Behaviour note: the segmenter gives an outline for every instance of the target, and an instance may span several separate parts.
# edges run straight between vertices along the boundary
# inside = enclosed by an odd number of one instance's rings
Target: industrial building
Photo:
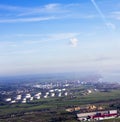
[[[78,120],[83,121],[97,120],[101,120],[115,118],[119,116],[118,111],[116,110],[110,110],[106,111],[99,111],[95,112],[83,113],[78,113],[77,116]]]

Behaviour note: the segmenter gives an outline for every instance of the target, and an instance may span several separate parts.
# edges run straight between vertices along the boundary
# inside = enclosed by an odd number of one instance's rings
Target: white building
[[[43,93],[39,92],[38,95],[41,95]]]
[[[65,92],[65,96],[69,95],[68,94],[68,92]]]
[[[21,100],[22,95],[17,95],[16,100]]]
[[[60,89],[57,91],[61,92],[63,90]]]
[[[51,93],[51,97],[54,97],[55,95],[55,93]]]
[[[31,97],[30,100],[31,102],[33,99],[33,97]]]
[[[4,101],[9,102],[11,101],[11,98],[5,98],[7,99]]]
[[[54,92],[53,88],[52,90],[51,88],[50,92]]]
[[[10,102],[12,103],[12,104],[17,102],[14,100]]]
[[[102,120],[115,118],[119,116],[118,112],[116,111],[118,110],[110,110],[108,111],[101,111],[86,113],[79,113],[77,114],[78,120],[82,121],[86,121],[97,120]]]
[[[61,90],[63,91],[67,90],[65,89],[65,88]]]
[[[49,95],[49,92],[46,92],[46,95]]]
[[[26,100],[23,100],[22,103],[26,103]]]
[[[40,92],[36,94],[35,93],[35,97],[37,97],[41,95],[41,92]]]
[[[93,92],[91,90],[87,90],[87,91],[89,94]]]
[[[61,91],[58,95],[58,97],[61,97],[62,93],[61,95]]]
[[[47,98],[49,96],[45,95],[44,98]]]
[[[37,96],[36,99],[40,99],[40,96]]]
[[[23,98],[23,101],[26,101],[26,98]]]
[[[31,98],[31,94],[27,93],[29,94],[26,94],[25,98],[27,98],[27,99]]]

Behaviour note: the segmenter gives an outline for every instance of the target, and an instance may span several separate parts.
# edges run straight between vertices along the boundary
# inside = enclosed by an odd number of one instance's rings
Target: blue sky
[[[120,48],[120,40],[119,42],[120,34],[119,35],[120,27],[120,0],[71,0],[67,1],[63,0],[19,0],[6,0],[4,1],[0,1],[0,75],[33,74],[38,73],[71,72],[87,71],[93,72],[97,72],[103,74],[108,74],[112,73],[119,74],[120,68],[120,54],[119,56]]]

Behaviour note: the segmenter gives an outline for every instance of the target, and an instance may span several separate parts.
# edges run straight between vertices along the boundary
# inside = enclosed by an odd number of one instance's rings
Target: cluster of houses
[[[37,99],[37,100],[41,98],[45,98],[56,97],[68,96],[68,93],[66,89],[64,88],[62,89],[51,89],[48,91],[44,93],[40,92],[39,92],[35,94],[27,93],[23,95],[21,94],[19,94],[13,98],[10,97],[5,99],[6,102],[14,104],[12,103],[26,103],[33,100]]]

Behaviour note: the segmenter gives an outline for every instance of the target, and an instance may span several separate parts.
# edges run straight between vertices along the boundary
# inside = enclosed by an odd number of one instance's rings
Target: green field
[[[104,120],[101,122],[120,122],[120,118],[116,118],[116,119]]]
[[[110,92],[95,92],[91,94],[84,96],[77,95],[77,97],[73,98],[72,98],[68,96],[67,98],[63,97],[59,98],[52,98],[36,100],[32,102],[25,104],[16,104],[0,106],[0,118],[1,116],[0,122],[31,122],[29,121],[38,122],[60,122],[58,121],[63,122],[77,122],[76,118],[75,113],[69,113],[65,112],[65,110],[67,107],[74,106],[80,106],[90,104],[97,104],[97,103],[101,104],[108,103],[115,100],[120,101],[119,97],[120,95],[120,94],[119,90],[114,90]],[[112,122],[112,120],[105,120],[105,122]],[[115,120],[115,122],[118,122],[118,120]],[[79,93],[80,92],[76,93],[79,94]]]

